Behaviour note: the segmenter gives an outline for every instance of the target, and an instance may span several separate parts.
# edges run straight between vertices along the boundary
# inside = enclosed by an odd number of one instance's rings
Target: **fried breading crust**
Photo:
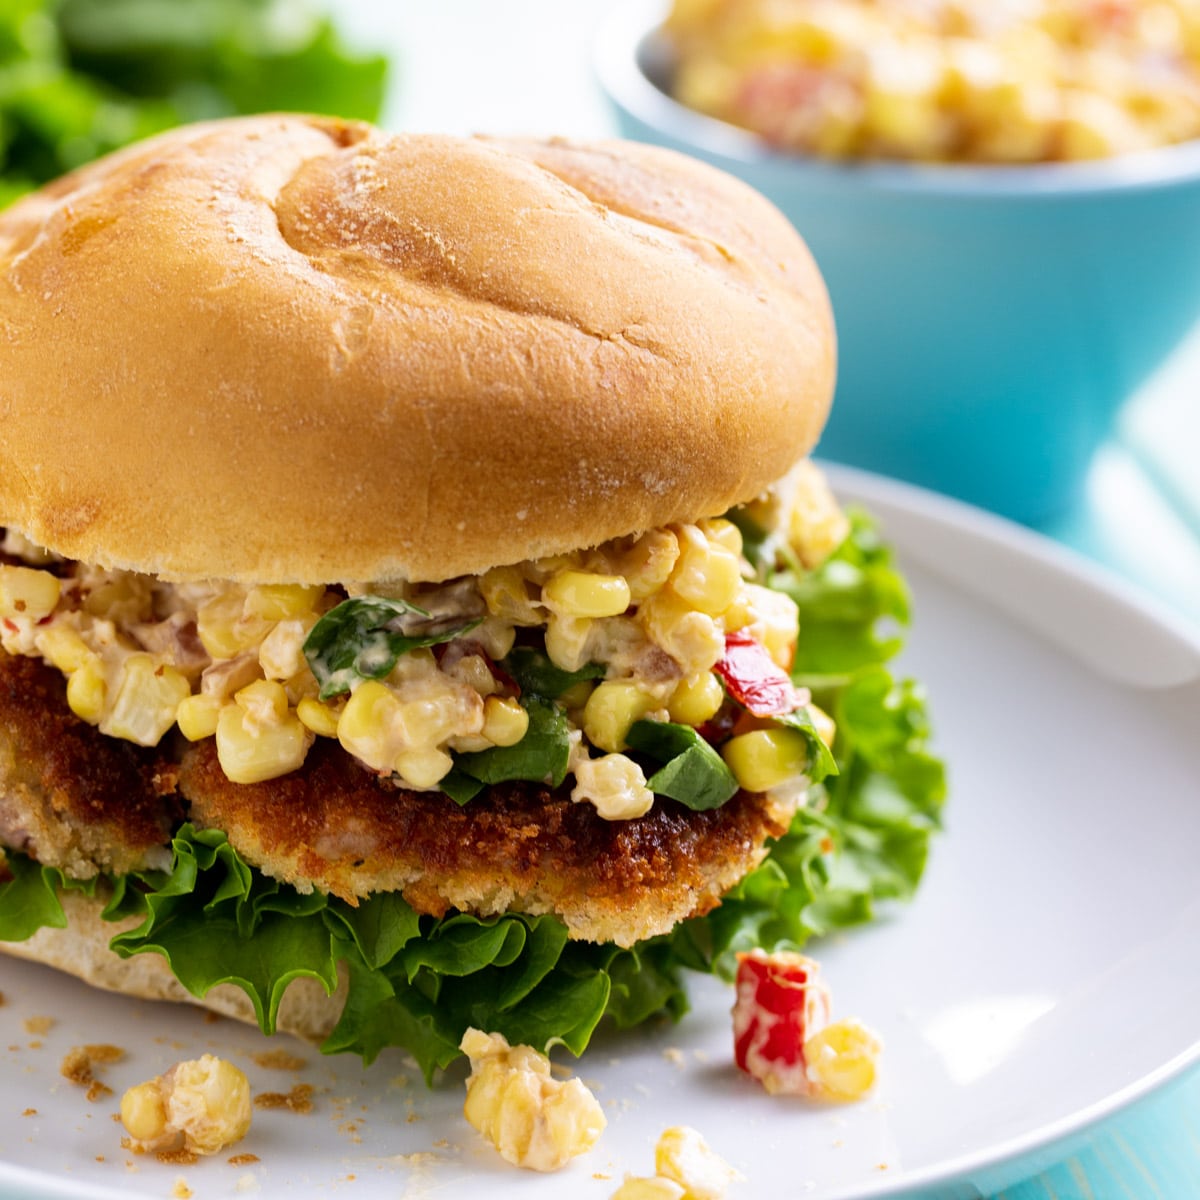
[[[785,833],[795,806],[760,795],[740,793],[719,809],[699,813],[660,797],[646,816],[626,821],[604,821],[590,804],[572,804],[568,792],[524,783],[499,784],[462,808],[442,793],[405,791],[381,782],[329,740],[319,739],[301,770],[263,784],[235,785],[224,778],[212,742],[201,742],[186,753],[179,782],[195,821],[225,831],[240,855],[266,873],[305,891],[315,887],[353,903],[374,891],[399,891],[418,912],[440,915],[452,908],[483,915],[509,911],[558,914],[575,938],[628,944],[669,930],[682,919],[712,910],[723,894],[766,856],[765,840]]]
[[[106,736],[74,715],[67,706],[62,673],[33,658],[12,656],[0,651],[0,846],[18,850],[75,878],[93,878],[100,870],[117,874],[170,861],[163,846],[182,812],[174,794],[176,767],[157,752]]]

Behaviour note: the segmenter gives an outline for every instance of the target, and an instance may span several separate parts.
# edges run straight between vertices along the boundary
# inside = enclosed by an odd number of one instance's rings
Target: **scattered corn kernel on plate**
[[[732,1065],[731,989],[698,978],[688,1019],[622,1035],[603,1030],[579,1064],[557,1059],[593,1089],[609,1124],[595,1148],[556,1175],[510,1168],[462,1119],[465,1069],[452,1069],[431,1092],[405,1057],[385,1053],[371,1069],[182,1008],[137,1003],[92,991],[39,967],[5,960],[0,974],[0,1198],[329,1195],[408,1197],[611,1196],[626,1174],[653,1175],[655,1141],[667,1126],[691,1125],[744,1176],[729,1196],[838,1198],[989,1194],[1028,1174],[1078,1132],[1180,1074],[1200,1056],[1194,1014],[1200,1006],[1200,901],[1194,884],[1200,829],[1195,783],[1200,764],[1200,636],[1037,537],[963,506],[855,472],[834,472],[839,490],[878,513],[914,587],[916,622],[905,664],[930,690],[940,749],[950,763],[952,792],[946,827],[915,903],[854,934],[812,946],[839,1013],[860,1018],[883,1035],[881,1082],[864,1101],[835,1107],[767,1094]],[[165,1161],[123,1150],[116,1115],[124,1090],[207,1052],[243,1069],[256,1100],[251,1131],[237,1146],[200,1162]],[[118,1047],[99,1056],[88,1086],[62,1076],[63,1059],[78,1046]]]

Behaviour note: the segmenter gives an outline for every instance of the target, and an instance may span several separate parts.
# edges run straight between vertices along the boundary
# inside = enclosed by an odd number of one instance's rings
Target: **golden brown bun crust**
[[[183,128],[98,161],[0,214],[0,522],[71,558],[173,577],[315,582],[445,578],[720,511],[756,495],[812,448],[826,416],[834,374],[831,314],[818,272],[796,233],[766,201],[731,177],[666,151],[615,142],[587,145],[396,135],[329,119],[271,115]]]
[[[99,988],[143,999],[186,1002],[253,1024],[257,1023],[252,1003],[242,989],[228,984],[215,987],[201,1000],[184,990],[163,957],[149,951],[125,960],[107,948],[111,938],[140,922],[137,917],[114,923],[102,920],[103,898],[90,898],[74,891],[59,895],[69,925],[64,929],[43,927],[25,942],[0,942],[0,952],[56,968]],[[310,1041],[322,1041],[334,1028],[346,1000],[345,979],[331,996],[320,983],[307,977],[294,980],[283,996],[277,1021],[278,1029]]]

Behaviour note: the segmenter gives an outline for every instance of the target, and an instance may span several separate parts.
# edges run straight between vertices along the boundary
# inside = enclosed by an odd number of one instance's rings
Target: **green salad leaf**
[[[894,557],[871,518],[861,511],[850,511],[851,530],[839,550],[820,567],[809,572],[792,564],[781,570],[765,569],[765,582],[792,597],[799,607],[801,635],[792,668],[793,681],[817,691],[845,685],[857,670],[890,660],[904,644],[899,629],[910,620],[910,597],[904,580],[895,568]]]
[[[256,112],[304,111],[375,120],[382,105],[387,69],[384,57],[350,52],[328,15],[308,0],[8,0],[0,6],[0,208],[27,190],[125,144],[184,122]]]
[[[945,797],[944,767],[930,752],[925,698],[916,683],[894,677],[885,664],[894,639],[877,635],[875,622],[899,619],[904,588],[865,517],[859,515],[848,543],[822,569],[804,575],[793,565],[783,583],[806,598],[801,640],[816,641],[821,703],[838,721],[833,751],[838,771],[824,778],[761,865],[742,880],[713,911],[630,948],[571,941],[556,917],[513,914],[484,918],[452,913],[441,919],[416,914],[398,893],[379,893],[353,906],[321,894],[302,895],[248,866],[220,833],[184,825],[172,842],[172,868],[79,885],[10,851],[0,875],[0,940],[23,940],[42,926],[61,927],[65,920],[58,894],[69,887],[107,891],[106,917],[140,922],[112,939],[117,954],[161,953],[188,989],[199,996],[223,982],[246,990],[263,1030],[274,1029],[280,997],[292,979],[308,976],[331,990],[341,975],[349,984],[345,1007],[323,1050],[356,1052],[369,1062],[386,1046],[400,1046],[412,1054],[428,1078],[455,1059],[464,1029],[473,1024],[543,1048],[558,1042],[579,1055],[604,1016],[624,1028],[662,1012],[677,1018],[687,1010],[685,970],[712,972],[730,979],[740,950],[801,947],[808,939],[872,919],[884,903],[911,896],[921,876]],[[662,726],[634,734],[638,753],[676,768],[669,785],[693,796],[706,793],[713,765],[690,734]],[[556,705],[530,691],[524,702],[555,744]],[[477,769],[497,778],[516,767],[494,758]],[[846,610],[832,600],[839,593],[852,601]]]
[[[403,600],[367,595],[345,600],[323,615],[310,632],[303,645],[304,656],[320,687],[320,698],[325,699],[348,692],[359,680],[384,678],[392,671],[401,655],[411,650],[447,642],[479,625],[477,619],[421,635],[408,635],[396,628],[398,619],[409,616],[429,617],[426,611]]]

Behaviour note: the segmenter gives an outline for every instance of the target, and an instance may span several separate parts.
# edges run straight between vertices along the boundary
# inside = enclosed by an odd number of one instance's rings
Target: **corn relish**
[[[674,93],[686,105],[753,131],[780,148],[836,159],[872,158],[993,163],[1025,163],[1103,158],[1189,140],[1200,134],[1200,7],[1189,0],[677,0],[665,26],[676,56]]]
[[[786,679],[797,641],[798,613],[791,598],[754,582],[738,527],[726,519],[709,519],[613,540],[592,549],[504,566],[442,584],[358,583],[332,587],[281,584],[179,583],[57,559],[9,530],[0,549],[0,644],[7,653],[39,657],[64,674],[71,711],[107,735],[152,747],[173,731],[192,742],[213,737],[222,769],[233,783],[259,783],[299,769],[316,737],[335,739],[368,768],[410,789],[431,790],[442,786],[459,756],[518,746],[530,730],[530,713],[501,663],[517,643],[535,646],[557,672],[586,674],[556,699],[569,729],[573,801],[591,803],[605,819],[621,820],[643,815],[654,801],[642,768],[627,752],[631,727],[645,720],[704,727],[725,704],[729,678],[719,673],[733,635],[762,658],[762,669],[802,707],[809,699]],[[816,468],[804,463],[780,490],[751,507],[758,526],[808,565],[821,559],[846,535],[846,522]],[[737,728],[728,730],[718,749],[738,785],[750,790],[803,787],[809,762],[804,735],[754,720],[752,704]],[[313,633],[334,610],[356,600],[421,616],[401,651],[388,656],[374,629],[364,631],[354,667],[316,663]],[[833,732],[828,717],[809,706],[810,720],[827,743]]]

